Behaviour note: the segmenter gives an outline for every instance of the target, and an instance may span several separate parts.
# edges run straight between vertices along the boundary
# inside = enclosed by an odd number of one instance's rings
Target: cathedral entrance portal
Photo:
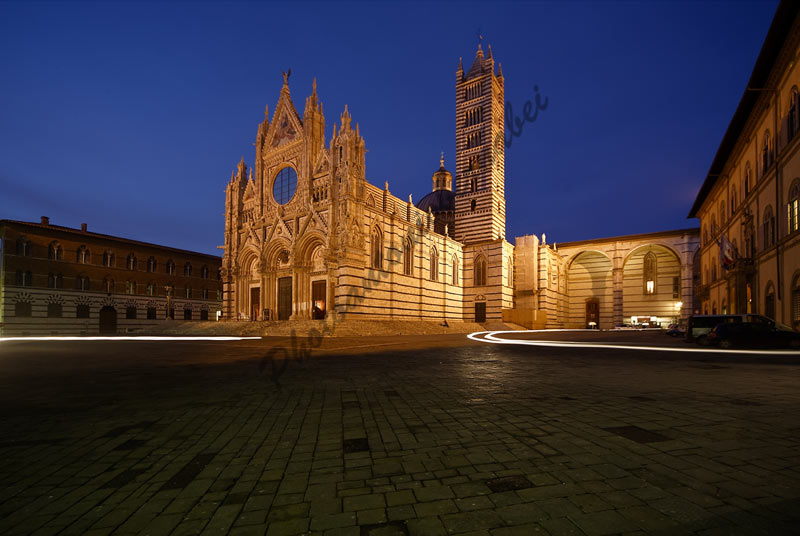
[[[250,289],[250,320],[259,320],[260,295],[260,287],[255,287]]]
[[[292,313],[292,277],[283,277],[278,279],[278,320],[288,320]]]
[[[475,302],[475,323],[482,323],[486,322],[486,302]]]
[[[589,328],[597,328],[599,325],[599,299],[589,299],[586,303],[586,326]]]
[[[326,312],[326,281],[322,280],[312,282],[312,319],[324,319]]]

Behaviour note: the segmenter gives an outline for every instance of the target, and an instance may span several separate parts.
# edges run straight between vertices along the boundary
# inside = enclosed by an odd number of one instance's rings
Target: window
[[[379,228],[374,227],[371,236],[371,267],[375,269],[382,269],[383,255],[382,234]]]
[[[76,289],[83,291],[90,291],[90,281],[88,277],[79,275],[76,279]]]
[[[486,259],[482,256],[477,256],[474,262],[474,286],[485,286],[486,284],[487,276],[486,271],[487,273]]]
[[[764,211],[763,226],[763,238],[764,242],[763,244],[765,249],[774,245],[775,241],[775,219],[772,208],[769,204]]]
[[[404,266],[404,275],[413,275],[413,248],[411,240],[408,236],[404,240],[403,252]]]
[[[27,238],[23,237],[19,237],[16,242],[16,254],[19,256],[32,256],[32,250],[31,245]]]
[[[750,192],[750,184],[751,180],[750,175],[751,175],[750,168],[750,164],[748,161],[745,167],[744,178],[744,184],[743,182],[744,190],[744,196],[747,197]]]
[[[19,301],[15,303],[15,316],[20,317],[32,317],[32,304],[27,301]]]
[[[649,252],[644,256],[643,269],[644,293],[650,295],[655,294],[656,290],[656,257],[653,252]]]
[[[297,186],[297,172],[290,166],[286,166],[279,171],[276,176],[273,183],[273,197],[277,203],[283,205],[288,203],[294,196]],[[341,159],[341,146],[340,148],[340,161]]]
[[[207,265],[204,265],[201,270],[201,278],[206,279],[210,278],[209,277],[209,269]]]
[[[471,199],[470,205],[471,211],[475,211],[476,209],[476,201],[474,198],[472,201]]]
[[[712,239],[716,239],[717,235],[717,226],[716,215],[712,213],[711,220],[711,235]]]
[[[736,188],[732,186],[730,193],[730,210],[731,216],[732,218],[737,207],[737,201]]]
[[[16,275],[15,280],[16,286],[32,286],[32,271],[17,271],[15,275]]]
[[[719,205],[720,221],[720,225],[723,226],[726,220],[726,204],[724,200],[721,200]]]
[[[431,248],[430,253],[430,268],[429,266],[430,280],[433,281],[438,281],[438,253],[435,248]]]
[[[680,297],[680,277],[678,276],[674,276],[673,279],[673,299],[679,299]]]
[[[49,245],[48,250],[48,260],[63,260],[63,249],[59,243],[54,241]]]
[[[775,301],[775,290],[774,286],[772,282],[768,282],[765,292],[765,302],[764,315],[769,318],[775,320],[776,316]]]
[[[798,114],[800,106],[798,90],[797,86],[794,86],[791,91],[789,114],[787,119],[788,127],[788,139],[792,139],[800,127],[800,118]]]
[[[717,277],[717,265],[716,261],[712,261],[711,276],[711,282],[716,281]]]
[[[476,156],[471,156],[469,159],[469,169],[470,171],[474,171],[480,169],[480,159],[479,155],[474,155]]]
[[[789,234],[798,230],[798,219],[800,215],[800,179],[796,179],[792,185],[789,192],[788,215],[788,228]]]
[[[458,273],[459,264],[457,258],[454,254],[451,261],[452,267],[452,282],[451,280],[452,285],[458,285],[459,278]]]
[[[511,257],[508,257],[507,260],[507,283],[506,281],[507,286],[512,287],[513,285],[513,261]]]
[[[221,301],[222,297],[222,290],[220,290],[218,289],[216,293],[216,299],[217,301]]]
[[[206,309],[202,309],[200,313],[200,320],[203,321],[207,321],[208,319],[208,310]]]
[[[83,245],[78,248],[77,253],[76,259],[77,263],[82,264],[88,264],[90,261],[90,251]]]
[[[156,295],[155,284],[151,282],[149,282],[146,287],[146,294],[149,296],[154,296]]]
[[[187,286],[185,289],[185,298],[190,299],[192,298],[192,288]]]
[[[147,319],[150,320],[155,320],[157,317],[157,311],[155,307],[148,307],[147,310]]]
[[[184,266],[184,277],[188,277],[192,276],[192,267],[191,263],[187,262]]]
[[[136,256],[132,253],[128,255],[126,262],[126,266],[128,270],[135,271],[137,268],[137,260]]]
[[[184,320],[192,320],[192,309],[186,308],[184,310]]]
[[[103,266],[108,267],[114,267],[115,263],[115,256],[113,252],[110,250],[108,250],[104,252],[103,257]]]
[[[167,261],[166,266],[166,273],[170,275],[175,275],[175,264],[171,259]]]
[[[115,288],[115,283],[113,279],[109,278],[105,278],[103,287],[105,292],[109,293],[113,293]]]
[[[134,306],[129,306],[127,307],[126,308],[126,319],[136,319],[137,317],[137,308]]]
[[[762,175],[764,174],[772,162],[772,156],[770,150],[770,135],[769,131],[766,131],[762,150]]]
[[[796,329],[800,326],[800,273],[793,278],[791,290],[791,319],[792,327]]]
[[[58,274],[48,273],[48,287],[51,288],[58,289],[63,288],[63,274]]]
[[[137,287],[135,281],[127,281],[126,284],[126,294],[132,295],[137,293],[136,292]]]
[[[147,261],[147,272],[153,273],[156,272],[157,268],[157,263],[154,257],[151,256]]]
[[[76,307],[76,318],[90,318],[90,306],[87,304],[78,304]]]
[[[58,318],[62,317],[62,305],[58,303],[48,303],[47,308],[47,318]]]

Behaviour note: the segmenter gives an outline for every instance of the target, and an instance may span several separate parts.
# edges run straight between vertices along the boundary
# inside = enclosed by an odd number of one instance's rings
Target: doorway
[[[259,315],[260,301],[260,287],[255,287],[250,289],[250,320],[258,320]]]
[[[599,299],[594,298],[587,300],[586,305],[586,327],[591,328],[599,328]]]
[[[325,318],[326,312],[326,280],[321,280],[312,282],[312,319],[320,320]]]
[[[99,311],[99,330],[100,334],[116,334],[117,330],[117,313],[114,307],[106,306]]]
[[[475,302],[475,323],[482,323],[486,322],[486,302]]]
[[[283,277],[278,279],[278,320],[288,320],[292,313],[292,277]]]

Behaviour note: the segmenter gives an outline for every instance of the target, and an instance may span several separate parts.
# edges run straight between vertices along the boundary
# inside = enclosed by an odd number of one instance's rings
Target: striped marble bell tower
[[[501,66],[495,75],[491,46],[486,56],[479,45],[473,64],[466,73],[460,59],[457,71],[456,94],[456,159],[455,238],[465,244],[469,244],[505,238],[504,155],[504,80]]]

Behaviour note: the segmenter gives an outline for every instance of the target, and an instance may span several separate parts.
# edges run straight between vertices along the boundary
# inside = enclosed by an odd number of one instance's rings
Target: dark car
[[[783,326],[779,326],[763,323],[745,322],[719,324],[707,335],[707,343],[724,348],[740,347],[747,348],[785,348],[800,349],[800,333]]]
[[[685,336],[687,330],[686,325],[673,323],[669,325],[665,332],[668,335],[674,337]]]

